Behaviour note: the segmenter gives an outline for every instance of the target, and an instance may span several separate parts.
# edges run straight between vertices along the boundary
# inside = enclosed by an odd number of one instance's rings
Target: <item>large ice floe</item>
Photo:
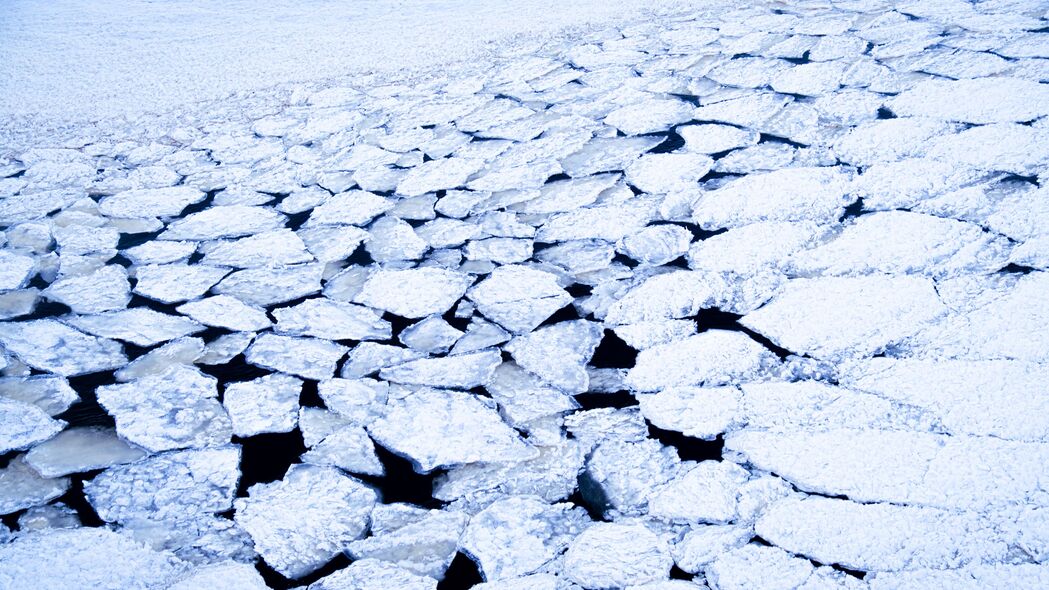
[[[1035,589],[1049,587],[1049,132],[1049,1],[838,1],[793,0],[691,8],[492,54],[487,60],[409,74],[367,75],[282,86],[159,115],[66,126],[0,126],[0,588],[412,590],[757,590]]]

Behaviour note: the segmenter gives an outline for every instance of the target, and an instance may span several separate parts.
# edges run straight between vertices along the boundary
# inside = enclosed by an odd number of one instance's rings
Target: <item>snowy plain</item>
[[[692,3],[557,6],[539,1],[454,6],[449,3],[316,3],[309,14],[286,3],[259,8],[250,27],[232,17],[247,4],[230,3],[205,16],[197,2],[140,2],[122,19],[115,4],[13,3],[13,16],[0,22],[4,92],[0,141],[0,590],[85,587],[162,589],[453,590],[1035,589],[1049,587],[1049,42],[1049,1],[798,1],[733,6]]]

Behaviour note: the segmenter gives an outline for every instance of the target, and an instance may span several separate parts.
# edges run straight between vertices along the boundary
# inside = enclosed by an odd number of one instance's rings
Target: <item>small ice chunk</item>
[[[40,291],[35,288],[27,288],[8,291],[4,292],[0,292],[0,320],[7,320],[29,315],[34,312],[40,299]]]
[[[36,262],[31,256],[27,256],[4,250],[0,252],[0,290],[19,289],[25,287],[35,271]]]
[[[225,446],[215,448],[186,450],[157,455],[139,462],[112,467],[84,484],[84,492],[92,506],[101,518],[108,522],[125,523],[138,519],[169,520],[178,521],[225,511],[231,509],[240,476],[239,466],[241,453],[238,446]]]
[[[216,588],[221,587],[227,590],[267,590],[268,587],[259,573],[251,564],[235,562],[224,562],[196,567],[167,587],[166,590],[198,590],[202,588]]]
[[[268,207],[237,205],[212,207],[179,219],[171,223],[158,239],[167,240],[194,240],[198,241],[237,237],[278,229],[284,226],[286,219],[284,215]]]
[[[560,164],[566,173],[574,179],[579,179],[599,173],[624,170],[642,154],[654,148],[663,141],[662,137],[643,136],[645,137],[603,137],[593,138],[578,151],[560,160]]]
[[[95,427],[78,427],[67,429],[51,439],[33,448],[25,456],[23,460],[44,477],[51,478],[98,469],[102,469],[121,464],[133,462],[145,457],[145,452],[119,438],[114,430]]]
[[[749,479],[749,472],[732,463],[717,461],[702,461],[690,469],[681,473],[651,497],[648,504],[650,516],[673,522],[696,522],[725,524],[737,519],[737,498],[740,486]]]
[[[64,378],[49,376],[31,376],[29,377],[6,377],[0,378],[0,397],[12,399],[32,404],[38,407],[52,417],[62,413],[80,399]]]
[[[67,377],[116,369],[128,363],[121,344],[112,340],[90,336],[54,320],[46,319],[21,322],[0,322],[0,344],[32,368]]]
[[[248,304],[264,307],[298,299],[319,292],[321,288],[321,279],[324,269],[324,264],[306,264],[283,267],[261,268],[247,269],[234,272],[221,281],[213,290],[217,294],[230,295]]]
[[[663,265],[683,255],[688,251],[693,237],[691,232],[683,227],[670,224],[649,226],[622,239],[618,248],[622,253],[643,264],[658,265]]]
[[[502,360],[500,351],[492,349],[464,354],[414,360],[393,367],[383,368],[380,372],[380,377],[387,381],[412,385],[423,385],[435,387],[467,389],[488,384],[497,366],[501,364]]]
[[[6,467],[0,469],[0,514],[6,515],[31,507],[42,505],[64,494],[70,486],[70,478],[47,478],[43,477],[20,457],[16,457],[9,462]]]
[[[791,351],[830,360],[851,356],[872,354],[919,331],[924,325],[943,315],[946,309],[939,299],[931,281],[924,278],[905,276],[870,275],[856,278],[834,278],[792,279],[772,301],[741,319],[743,325],[758,332]]]
[[[20,536],[10,543],[0,546],[0,588],[153,588],[166,587],[186,571],[187,565],[170,553],[153,551],[132,539],[107,529],[86,527],[70,529],[41,531]]]
[[[350,543],[346,552],[356,560],[375,559],[395,564],[416,574],[439,579],[443,578],[457,551],[460,538],[469,519],[464,513],[439,510],[426,511],[402,504],[378,505],[372,515],[372,536]],[[411,513],[400,516],[408,522],[389,522],[381,517],[381,509],[402,508],[411,508]]]
[[[603,336],[603,330],[600,324],[583,320],[556,323],[516,337],[504,347],[521,367],[538,376],[544,381],[570,394],[587,392],[589,379],[585,367],[593,355]]]
[[[431,160],[414,167],[399,182],[396,190],[397,194],[412,197],[435,191],[462,188],[473,176],[484,168],[485,164],[483,160],[470,158],[450,157]]]
[[[635,365],[627,374],[626,383],[632,388],[639,391],[656,391],[669,387],[699,385],[716,385],[751,380],[776,363],[777,359],[773,353],[741,332],[722,330],[709,330],[686,339],[652,347],[638,353]]]
[[[274,331],[282,334],[308,336],[331,340],[388,340],[392,334],[390,323],[382,319],[380,315],[366,307],[320,297],[307,300],[295,306],[274,309],[273,314],[277,321]]]
[[[564,558],[564,573],[568,579],[586,588],[619,588],[668,579],[673,563],[668,543],[640,524],[597,523],[581,533],[571,543]]]
[[[513,265],[498,267],[489,277],[469,290],[467,297],[477,305],[478,310],[488,318],[516,333],[527,333],[534,329],[557,310],[571,302],[572,298],[558,283],[556,275],[524,266]]]
[[[481,236],[482,230],[478,225],[446,217],[440,217],[424,224],[416,230],[416,234],[427,242],[431,248],[444,248],[460,246],[467,241]]]
[[[200,297],[229,273],[231,269],[203,264],[168,264],[166,265],[149,265],[137,268],[135,276],[137,280],[134,292],[145,297],[168,304],[181,302]]]
[[[138,189],[121,192],[115,195],[103,198],[99,203],[99,212],[109,217],[124,218],[173,217],[179,215],[188,206],[203,201],[206,196],[204,192],[188,186],[175,186],[166,188]]]
[[[559,180],[545,184],[541,189],[537,197],[512,206],[513,210],[525,213],[552,213],[572,211],[596,202],[602,193],[615,185],[620,178],[620,174],[594,174],[589,172],[577,174],[577,178]],[[604,146],[594,146],[594,153],[579,152],[588,158],[587,165],[601,169],[605,166],[599,157],[603,156],[610,158],[623,156],[615,153],[609,154],[599,151]],[[634,161],[643,149],[638,149],[631,144],[621,146],[621,151],[629,150],[629,160]],[[612,169],[621,170],[622,166],[617,167],[613,164],[608,164]],[[612,145],[607,148],[611,150],[616,146]],[[582,159],[582,155],[572,156]]]
[[[729,525],[699,525],[691,527],[684,535],[671,549],[676,565],[685,572],[692,573],[699,573],[703,567],[729,551],[741,547],[746,544],[753,535],[753,531],[749,526]]]
[[[467,274],[436,268],[413,268],[415,269],[393,270],[381,269],[370,276],[358,294],[353,298],[354,302],[393,313],[406,318],[420,318],[430,315],[443,313],[453,306],[466,291],[473,279]]]
[[[190,335],[204,330],[204,326],[190,319],[166,314],[142,307],[86,316],[69,316],[62,318],[64,322],[89,334],[126,341],[141,347],[149,347],[160,343]]]
[[[703,124],[699,125],[688,125],[679,127],[677,131],[685,142],[685,150],[701,154],[714,154],[737,148],[750,146],[758,143],[760,135],[757,131],[742,129],[731,125],[711,124]]]
[[[167,371],[169,366],[176,364],[193,364],[204,352],[204,341],[199,338],[186,337],[173,340],[133,360],[114,374],[117,381],[127,381]]]
[[[370,379],[351,379],[333,378],[321,382],[318,386],[318,392],[326,407],[339,415],[349,423],[356,425],[364,425],[371,422],[382,413],[387,401],[389,385],[381,381]]]
[[[528,239],[500,238],[496,237],[479,240],[472,240],[467,243],[464,252],[467,259],[474,261],[489,261],[501,264],[512,264],[524,262],[533,256],[533,241]]]
[[[204,253],[203,264],[247,268],[269,266],[279,266],[310,262],[313,258],[300,237],[290,229],[282,228],[234,240],[205,243],[201,249]]]
[[[30,508],[18,518],[19,533],[25,534],[30,532],[51,529],[67,529],[80,527],[81,523],[76,511],[61,503]]]
[[[841,217],[845,207],[851,199],[848,195],[849,176],[839,168],[819,168],[797,167],[760,174],[752,174],[733,181],[718,189],[703,193],[693,208],[693,218],[703,229],[717,229],[725,227],[737,227],[755,222],[811,220],[820,223],[832,223]]]
[[[460,354],[504,343],[510,339],[511,335],[496,324],[474,317],[470,323],[465,334],[459,339],[451,350],[451,354]]]
[[[785,590],[808,587],[804,585],[813,573],[814,567],[809,561],[794,556],[778,547],[748,544],[717,557],[705,571],[708,579],[720,590],[745,590],[749,588],[759,587],[771,590]]]
[[[204,365],[221,365],[229,362],[244,351],[250,344],[256,335],[252,332],[236,332],[221,335],[206,345],[204,353],[197,362]]]
[[[724,233],[693,243],[687,257],[691,269],[718,272],[734,272],[744,275],[753,274],[765,268],[782,268],[793,253],[813,243],[816,237],[822,233],[818,225],[812,222],[759,222],[732,229]]]
[[[547,416],[576,409],[578,405],[572,397],[559,389],[545,385],[535,376],[513,363],[507,362],[498,366],[489,381],[485,386],[511,424],[523,424]]]
[[[384,466],[376,454],[374,444],[364,429],[359,426],[344,426],[327,435],[300,458],[303,462],[318,465],[330,465],[351,473],[379,476],[384,475]]]
[[[135,264],[139,265],[172,263],[186,260],[196,251],[198,243],[189,241],[163,241],[155,240],[122,251],[122,255]]]
[[[226,383],[222,402],[231,419],[234,436],[248,437],[263,433],[282,432],[289,432],[297,426],[299,399],[302,388],[302,381],[294,377],[280,374],[271,374],[246,382]]]
[[[413,360],[427,356],[422,352],[393,345],[379,344],[372,342],[363,342],[352,348],[346,362],[343,366],[340,376],[348,378],[359,378],[373,374],[385,367],[395,366]]]
[[[611,241],[616,241],[642,228],[655,218],[659,201],[658,198],[642,197],[623,203],[618,202],[605,206],[586,207],[558,214],[545,223],[536,234],[536,240],[542,242],[560,242],[567,240],[597,239]]]
[[[0,453],[6,453],[15,450],[24,449],[52,438],[64,428],[65,422],[53,419],[39,407],[29,403],[5,397],[0,397],[0,422],[5,426],[0,436]]]
[[[315,571],[343,551],[347,543],[364,535],[368,526],[368,517],[378,498],[373,489],[331,467],[298,464],[292,466],[281,481],[254,485],[249,488],[248,497],[236,499],[234,520],[250,535],[258,552],[268,565],[286,577],[298,578]]]
[[[803,63],[781,71],[772,76],[770,80],[770,86],[779,93],[807,96],[822,96],[834,93],[840,86],[846,67],[845,62],[835,61]]]
[[[400,565],[374,559],[361,559],[342,569],[322,578],[307,587],[306,590],[367,590],[379,587],[400,590],[437,590],[437,580],[431,577],[418,575]]]
[[[407,222],[397,218],[384,216],[372,223],[368,230],[370,238],[365,244],[365,248],[373,260],[379,263],[393,262],[407,260],[416,260],[422,257],[429,248],[427,242],[417,235],[411,225]]]
[[[508,495],[524,495],[537,496],[547,502],[564,500],[574,493],[578,484],[578,477],[585,460],[583,445],[575,441],[565,441],[554,446],[536,446],[540,453],[536,458],[520,462],[475,463],[453,468],[435,480],[434,497],[446,501],[463,500],[468,503],[475,499],[482,506],[493,499]]]
[[[737,425],[741,418],[740,402],[741,395],[736,387],[686,387],[668,387],[655,394],[639,396],[641,413],[647,420],[660,429],[680,432],[686,436],[707,440],[712,440]]]
[[[683,319],[679,320],[673,319],[659,320],[643,321],[627,325],[621,325],[614,328],[614,333],[629,346],[637,350],[642,350],[662,344],[685,339],[697,333],[697,326],[694,320]]]
[[[390,399],[384,414],[368,426],[368,431],[379,444],[411,459],[419,472],[427,473],[436,468],[478,462],[525,460],[535,456],[535,451],[501,420],[493,402],[466,392],[422,388],[403,397]]]
[[[740,97],[704,105],[696,109],[693,114],[693,119],[701,121],[714,121],[732,124],[744,128],[752,128],[759,127],[782,110],[784,106],[794,100],[790,97],[769,92],[767,93],[750,93]]]
[[[626,179],[628,183],[644,192],[655,193],[666,193],[694,188],[713,166],[714,161],[705,155],[693,153],[662,153],[643,155],[626,169]]]
[[[426,353],[445,353],[463,336],[463,332],[453,327],[446,321],[439,316],[434,315],[426,318],[406,328],[399,333],[398,338],[405,346]]]
[[[186,303],[175,310],[205,325],[237,331],[254,331],[263,330],[271,326],[271,322],[263,309],[247,305],[236,298],[228,295],[218,295]]]
[[[68,306],[76,313],[91,314],[126,308],[130,298],[130,287],[125,269],[118,265],[106,265],[88,274],[58,279],[42,292],[45,297]]]
[[[604,119],[604,123],[617,128],[627,135],[637,135],[665,131],[678,124],[692,120],[694,108],[686,102],[676,99],[650,99],[617,108],[609,113]]]
[[[115,418],[117,431],[123,438],[152,452],[192,447],[212,446],[228,442],[232,434],[229,418],[217,399],[217,380],[193,368],[176,365],[158,375],[151,375],[126,384],[106,385],[97,388],[96,393],[100,404]]]
[[[888,102],[888,107],[896,114],[902,116],[921,116],[977,124],[1030,121],[1049,114],[1049,86],[1037,82],[1002,76],[989,77],[963,80],[928,80],[902,92]]]
[[[639,440],[626,440],[619,432],[604,430],[600,435],[609,437],[597,445],[587,458],[586,471],[581,481],[589,481],[589,488],[602,501],[599,505],[607,517],[640,515],[647,512],[649,498],[660,488],[675,477],[680,467],[680,461],[674,448],[662,446],[657,440],[643,438],[648,434],[643,421],[639,418],[641,432]]]
[[[476,561],[485,580],[492,581],[515,577],[535,572],[561,554],[577,536],[590,525],[590,520],[583,509],[568,503],[550,505],[536,497],[518,496],[497,501],[471,518],[459,545]]]
[[[304,337],[292,337],[265,333],[258,336],[244,354],[247,362],[266,368],[299,376],[306,379],[323,380],[333,376],[338,362],[346,353],[349,348],[326,340]]]
[[[356,251],[360,244],[369,239],[368,232],[360,228],[352,226],[326,226],[301,229],[297,233],[311,253],[321,262],[333,262],[348,258]]]

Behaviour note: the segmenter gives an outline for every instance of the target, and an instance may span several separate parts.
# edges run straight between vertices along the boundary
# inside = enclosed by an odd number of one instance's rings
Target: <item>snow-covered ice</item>
[[[1049,190],[1049,51],[1045,2],[698,2],[693,0],[557,3],[548,0],[379,3],[225,3],[202,10],[192,2],[75,3],[10,1],[0,31],[0,331],[0,587],[222,588],[587,590],[1041,588],[1049,585],[1049,503],[1043,475],[1049,456]]]

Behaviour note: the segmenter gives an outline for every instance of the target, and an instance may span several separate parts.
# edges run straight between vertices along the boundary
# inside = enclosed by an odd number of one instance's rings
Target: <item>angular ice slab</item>
[[[830,360],[873,354],[911,335],[946,312],[930,280],[918,277],[875,274],[856,278],[820,278],[791,280],[771,302],[742,318],[741,323],[793,352]]]
[[[550,505],[533,496],[517,496],[498,501],[472,517],[460,542],[461,547],[477,562],[484,578],[490,582],[532,573],[557,557],[567,548],[570,542],[591,524],[584,510],[567,503]]]
[[[298,578],[315,571],[343,551],[347,543],[364,535],[368,527],[369,515],[377,500],[377,492],[355,479],[344,475],[334,468],[301,464],[292,466],[281,481],[251,486],[248,497],[235,500],[235,521],[250,534],[258,552],[268,565],[286,577]]]
[[[611,588],[642,585],[647,583],[668,579],[673,562],[667,542],[640,524],[597,523],[582,533],[573,541],[565,554],[564,571],[568,579],[586,588]]]
[[[544,381],[570,394],[583,393],[588,389],[589,378],[584,368],[593,355],[603,336],[603,331],[598,323],[582,320],[555,323],[515,338],[504,347],[521,367],[538,376]]]
[[[124,365],[127,361],[121,344],[112,340],[90,336],[53,320],[46,319],[23,322],[0,322],[0,341],[8,351],[16,355],[31,367],[67,377],[115,369]]]
[[[225,446],[207,449],[193,449],[160,454],[138,462],[111,468],[85,483],[85,494],[98,515],[105,521],[123,523],[141,519],[176,521],[225,511],[231,509],[240,475],[239,465],[241,454],[238,446]]]
[[[191,447],[205,447],[227,443],[233,434],[230,419],[217,399],[217,380],[193,368],[175,365],[163,373],[149,376],[124,384],[100,386],[96,391],[99,402],[116,420],[117,431],[123,438],[152,452]]]
[[[129,309],[88,316],[68,316],[62,319],[67,324],[94,335],[126,341],[137,346],[147,347],[193,334],[205,330],[204,326],[188,318],[166,314],[142,307]]]
[[[289,432],[297,426],[300,394],[302,390],[302,380],[278,373],[264,376],[252,381],[227,383],[225,389],[222,403],[230,417],[234,435],[241,437],[247,437],[262,433],[275,432]]]
[[[129,538],[104,528],[73,528],[75,529],[41,531],[22,536],[7,545],[0,545],[0,587],[13,588],[158,588],[174,582],[189,566],[168,552],[156,552]]]
[[[401,270],[379,270],[369,277],[358,294],[353,298],[354,302],[409,318],[420,318],[433,314],[443,313],[452,307],[466,291],[473,281],[472,277],[463,273],[434,268],[416,268]]]
[[[379,444],[412,460],[419,472],[425,473],[437,468],[479,462],[524,460],[534,457],[537,453],[516,432],[501,420],[493,402],[482,397],[466,392],[422,388],[399,397],[390,399],[383,415],[368,426],[368,431]]]
[[[77,427],[67,429],[48,441],[38,445],[25,454],[24,461],[44,477],[55,477],[99,469],[136,461],[146,456],[143,450],[130,444],[119,438],[114,430],[95,427]]]
[[[765,370],[775,365],[778,360],[772,352],[743,333],[723,330],[709,330],[695,336],[646,349],[639,353],[634,367],[627,374],[626,383],[638,391],[655,391],[669,387],[697,385],[719,385],[756,379]]]
[[[63,429],[65,422],[53,419],[37,406],[29,403],[0,396],[0,424],[5,425],[0,437],[0,453],[6,453],[13,450],[24,449],[53,437]]]
[[[382,319],[381,315],[370,309],[362,306],[344,303],[321,297],[307,300],[294,306],[274,309],[273,314],[277,321],[274,330],[279,333],[302,336],[310,336],[332,340],[388,340],[392,335],[390,323]]]

